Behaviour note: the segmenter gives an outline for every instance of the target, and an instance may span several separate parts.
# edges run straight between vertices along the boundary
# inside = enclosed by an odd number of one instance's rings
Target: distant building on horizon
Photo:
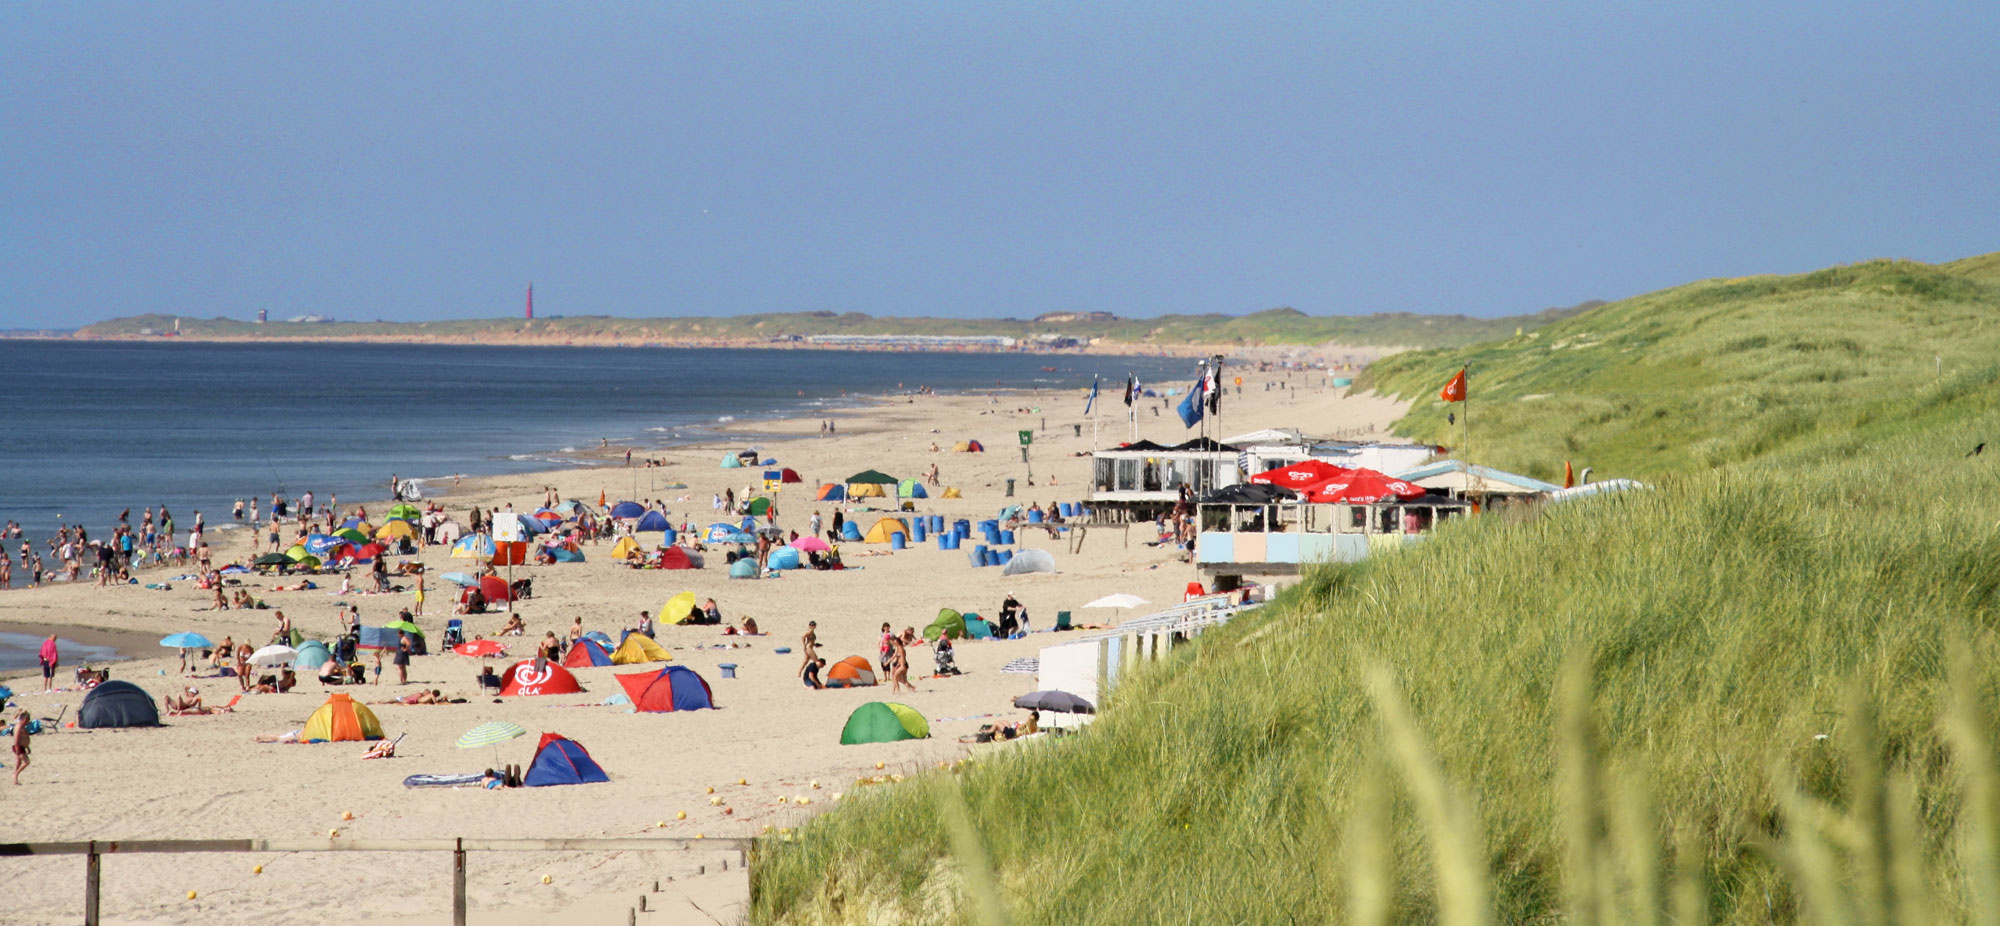
[[[532,280],[527,285],[526,295],[525,318],[532,321],[534,317],[533,300],[533,295]]]
[[[267,309],[258,309],[256,316],[255,323],[259,324],[263,324],[267,322]]]

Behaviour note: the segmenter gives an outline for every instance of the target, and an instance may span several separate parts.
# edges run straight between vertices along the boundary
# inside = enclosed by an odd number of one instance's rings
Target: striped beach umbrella
[[[455,745],[459,748],[469,749],[495,745],[525,735],[526,731],[521,725],[505,721],[490,721],[476,726],[457,738]]]

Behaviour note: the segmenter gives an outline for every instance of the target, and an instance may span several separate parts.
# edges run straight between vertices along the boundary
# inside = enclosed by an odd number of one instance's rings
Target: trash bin
[[[735,671],[738,665],[734,663],[722,663],[717,666],[721,671],[721,678],[730,679],[736,678]]]
[[[1005,497],[1013,497],[1015,493],[1015,478],[1006,478]]]

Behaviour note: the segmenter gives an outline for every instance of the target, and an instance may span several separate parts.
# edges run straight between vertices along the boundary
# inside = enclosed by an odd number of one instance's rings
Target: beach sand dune
[[[1055,555],[1058,574],[1009,577],[928,543],[888,555],[886,545],[843,544],[849,571],[786,573],[782,578],[730,581],[717,553],[703,571],[632,571],[612,563],[608,544],[584,547],[588,562],[514,570],[534,579],[535,597],[519,604],[530,634],[509,640],[524,657],[544,631],[565,632],[573,618],[612,635],[683,590],[717,599],[726,619],[755,618],[768,637],[723,637],[720,627],[663,626],[658,641],[711,684],[718,710],[641,715],[597,703],[621,690],[614,676],[647,666],[577,669],[585,694],[503,700],[480,696],[473,680],[480,661],[450,654],[416,658],[409,684],[346,689],[371,702],[434,686],[468,703],[439,706],[376,705],[386,732],[404,737],[396,759],[361,761],[362,744],[257,745],[252,737],[297,729],[327,695],[312,679],[285,695],[246,695],[233,714],[170,718],[159,730],[61,731],[34,738],[35,760],[20,788],[0,787],[0,830],[16,841],[160,838],[370,838],[756,835],[766,826],[796,826],[877,768],[910,775],[965,754],[957,739],[987,722],[1021,719],[1009,702],[1036,682],[1000,667],[1062,637],[960,644],[956,679],[915,678],[916,694],[877,688],[810,692],[797,681],[799,635],[816,619],[824,657],[876,656],[879,624],[922,629],[942,607],[993,614],[1009,592],[1026,605],[1038,630],[1069,609],[1078,621],[1114,622],[1148,612],[1083,611],[1083,602],[1124,591],[1163,605],[1178,601],[1193,572],[1143,526],[1093,528],[1077,554],[1039,530],[1022,532],[1022,543]],[[917,512],[981,520],[1009,502],[1081,501],[1093,435],[1077,392],[891,398],[840,414],[838,436],[821,437],[816,419],[741,424],[746,439],[806,478],[777,494],[780,525],[803,532],[812,512],[833,513],[811,490],[864,468],[917,477],[933,462],[965,498],[917,501]],[[103,910],[111,921],[239,923],[335,918],[345,922],[447,922],[450,857],[444,853],[324,853],[287,855],[110,856],[105,863]],[[689,852],[473,856],[469,889],[482,922],[528,921],[559,910],[585,921],[623,922],[624,910],[656,880],[679,879],[659,903],[696,903],[713,914],[743,900],[741,872],[718,873],[726,853]],[[719,469],[722,445],[641,453],[666,467],[603,467],[433,485],[456,517],[475,503],[533,511],[551,485],[566,499],[664,498],[675,521],[712,522],[711,495],[756,480],[759,469]],[[271,635],[273,611],[206,611],[207,595],[178,580],[171,591],[80,586],[0,593],[0,628],[65,627],[157,636],[184,629],[261,644]],[[1228,434],[1281,425],[1321,434],[1385,429],[1402,408],[1380,397],[1342,397],[1337,390],[1264,391],[1269,374],[1248,373],[1223,405]],[[498,762],[525,764],[540,731],[557,732],[582,742],[611,775],[609,784],[495,791],[403,788],[408,774],[477,772]],[[83,903],[81,858],[9,859],[10,890],[0,894],[0,923],[74,923]],[[250,586],[310,636],[331,636],[338,602],[356,602],[367,624],[387,622],[412,596],[274,592],[257,576]],[[905,702],[933,720],[933,739],[889,744],[839,746],[847,713],[872,699]],[[190,683],[213,705],[237,692],[234,678],[179,679],[171,650],[111,668],[157,697]],[[494,749],[457,750],[454,738],[488,719],[519,722],[530,734]],[[9,680],[34,715],[75,714],[82,692],[39,695],[39,678]],[[1168,443],[1191,435],[1154,399],[1141,408],[1141,434]],[[449,615],[449,587],[433,581],[424,628],[441,628]],[[1125,435],[1124,406],[1104,396],[1101,445]],[[466,567],[435,547],[421,556],[434,574]],[[1032,489],[1014,434],[1034,428]],[[468,633],[496,634],[502,614],[467,617]],[[912,649],[913,678],[931,671],[931,651]],[[949,453],[956,440],[982,440],[985,454]],[[243,536],[234,536],[221,561],[244,559]],[[864,528],[881,514],[848,508]],[[1018,479],[1015,499],[1003,498],[1005,479]]]

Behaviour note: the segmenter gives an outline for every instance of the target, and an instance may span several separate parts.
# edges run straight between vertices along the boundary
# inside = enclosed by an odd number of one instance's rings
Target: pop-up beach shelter
[[[781,484],[798,484],[804,482],[799,474],[794,470],[790,468],[784,468],[780,470],[780,478],[779,480]]]
[[[416,528],[410,522],[401,520],[390,520],[374,533],[374,539],[384,541],[408,539],[414,540],[416,536]]]
[[[657,672],[623,674],[615,676],[630,697],[636,712],[660,712],[714,709],[712,691],[707,682],[691,669],[683,666],[668,666]]]
[[[970,639],[992,639],[994,635],[993,626],[976,614],[969,614],[964,616],[964,622],[966,637]]]
[[[847,499],[846,489],[843,485],[832,483],[822,484],[815,495],[815,500],[826,501],[842,501]]]
[[[745,509],[746,513],[753,517],[762,517],[767,513],[772,504],[771,498],[759,497],[750,501]]]
[[[775,570],[788,570],[800,568],[802,564],[799,550],[789,547],[780,547],[770,552],[766,562],[768,568]]]
[[[556,563],[572,563],[585,561],[585,555],[579,550],[565,545],[563,546],[555,546],[547,548],[550,556]]]
[[[649,511],[640,516],[634,528],[634,532],[663,532],[671,529],[671,524],[663,513],[656,511]]]
[[[660,567],[667,569],[687,569],[698,568],[698,565],[686,550],[678,546],[671,546],[660,556]]]
[[[295,658],[295,665],[300,669],[316,669],[332,659],[331,650],[323,643],[316,640],[309,640],[301,643],[297,648],[297,654]]]
[[[611,552],[611,557],[615,560],[622,560],[629,557],[631,553],[640,549],[638,543],[630,536],[620,538],[614,545]]]
[[[856,655],[848,657],[828,666],[824,683],[828,688],[860,687],[877,685],[876,676],[869,661],[864,657]]]
[[[754,580],[759,578],[758,566],[754,559],[745,557],[729,565],[729,578],[734,579],[743,579]]]
[[[728,469],[733,468],[742,468],[743,462],[736,454],[729,454],[724,457],[720,464],[720,468]]]
[[[1022,549],[1015,553],[1003,568],[1002,572],[1003,576],[1011,576],[1035,573],[1055,573],[1057,569],[1052,555],[1046,551],[1037,549]]]
[[[300,733],[300,741],[308,743],[378,740],[384,737],[379,721],[370,708],[355,701],[346,693],[333,693],[309,718]]]
[[[911,535],[907,523],[898,518],[884,517],[876,521],[871,527],[863,539],[866,543],[891,543],[891,535],[895,533],[902,533],[907,544]]]
[[[846,722],[840,740],[843,745],[862,744],[928,738],[930,734],[927,720],[918,712],[904,704],[888,702],[870,702],[855,709]]]
[[[608,666],[614,664],[611,652],[600,643],[591,639],[582,639],[572,646],[562,661],[563,666],[572,668]]]
[[[895,477],[870,469],[852,475],[845,481],[848,497],[882,497],[888,493],[884,486],[893,487],[899,482]]]
[[[963,442],[953,448],[959,452],[983,452],[984,448],[982,443],[976,439]]]
[[[581,744],[557,734],[545,732],[542,736],[533,759],[523,775],[523,785],[533,787],[608,782],[608,776]]]
[[[114,728],[160,726],[157,706],[151,696],[133,683],[114,679],[97,685],[85,696],[79,709],[77,724],[80,728]]]
[[[488,602],[508,602],[511,598],[511,588],[505,580],[495,574],[480,577],[479,586],[480,592]]]
[[[897,493],[898,498],[913,499],[923,499],[928,497],[927,492],[922,484],[915,479],[904,479],[898,484]]]
[[[610,655],[612,663],[616,665],[626,665],[668,661],[672,658],[668,652],[648,636],[636,632],[627,634],[622,642]]]
[[[941,637],[962,638],[966,632],[966,625],[962,615],[953,609],[941,609],[937,617],[924,629],[923,638],[929,640],[935,640]]]
[[[524,660],[506,671],[500,695],[505,696],[534,696],[578,693],[583,690],[573,675],[565,668],[552,662],[542,662],[538,669],[536,660]]]
[[[451,546],[450,558],[486,559],[495,555],[495,546],[490,536],[484,533],[476,533],[462,537]]]
[[[609,513],[611,517],[621,519],[642,517],[646,512],[645,507],[635,502],[625,500],[617,503],[611,507]]]

